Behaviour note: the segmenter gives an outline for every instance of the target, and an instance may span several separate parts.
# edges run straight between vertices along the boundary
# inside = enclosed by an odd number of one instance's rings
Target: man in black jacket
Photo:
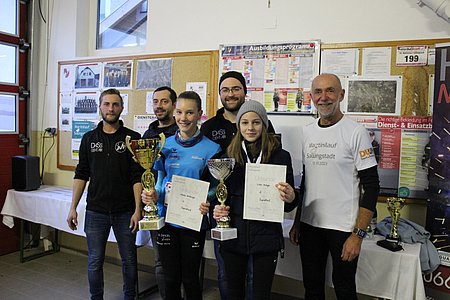
[[[141,218],[141,194],[142,188],[140,180],[144,169],[132,160],[132,156],[125,144],[125,137],[130,135],[132,139],[140,139],[140,134],[123,126],[123,122],[118,119],[123,110],[123,100],[119,92],[114,89],[108,89],[101,93],[99,107],[103,120],[96,128],[83,135],[79,152],[79,162],[76,168],[74,177],[72,203],[67,219],[68,225],[74,231],[78,224],[78,215],[76,210],[86,185],[87,181],[89,181],[84,229],[86,235],[88,247],[88,278],[90,289],[91,299],[103,299],[103,265],[105,254],[105,246],[112,226],[122,260],[122,267],[124,299],[134,299],[136,295],[137,263],[135,240],[138,222]]]
[[[176,104],[177,96],[176,92],[172,88],[165,86],[156,89],[153,94],[153,110],[157,118],[158,119],[149,124],[149,127],[144,134],[142,138],[152,138],[157,137],[160,133],[164,134],[166,138],[175,134],[178,128],[173,115]],[[154,253],[155,263],[155,275],[161,297],[164,300],[166,299],[165,290],[164,274],[161,261],[160,260],[159,252],[157,242],[157,231],[150,231]]]

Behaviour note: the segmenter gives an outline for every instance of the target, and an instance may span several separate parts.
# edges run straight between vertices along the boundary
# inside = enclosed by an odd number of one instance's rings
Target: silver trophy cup
[[[208,168],[212,176],[219,181],[216,192],[216,196],[221,206],[225,208],[225,202],[227,198],[227,188],[224,182],[229,175],[231,174],[235,164],[235,158],[224,158],[222,159],[209,159],[207,162]],[[223,217],[217,220],[217,227],[211,230],[211,238],[222,241],[237,238],[237,228],[230,228],[230,218],[228,215],[227,217]]]

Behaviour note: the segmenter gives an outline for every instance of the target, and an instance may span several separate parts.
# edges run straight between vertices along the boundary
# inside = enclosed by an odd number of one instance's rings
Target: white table
[[[382,237],[377,237],[372,240],[364,239],[358,265],[356,280],[358,292],[376,297],[399,300],[426,300],[420,265],[420,244],[404,244],[404,251],[392,252],[376,245],[376,239]],[[21,192],[13,190],[9,190],[1,213],[3,217],[3,223],[11,228],[14,224],[13,217],[50,226],[60,230],[78,235],[84,236],[84,215],[86,204],[84,194],[78,206],[79,223],[78,230],[71,231],[66,222],[66,218],[70,208],[72,189],[52,186],[42,186],[39,190],[27,192]],[[285,237],[285,257],[279,260],[276,270],[276,274],[302,281],[302,272],[299,251],[298,247],[293,245],[289,242],[288,233],[292,224],[292,220],[286,220],[283,224],[283,233]],[[151,240],[148,231],[138,231],[137,245],[151,245]],[[205,246],[204,257],[213,258],[212,242],[208,242]],[[331,287],[331,266],[327,272],[327,284]],[[116,241],[111,231],[108,241]]]
[[[426,298],[421,269],[420,264],[420,244],[404,244],[404,251],[393,252],[376,245],[376,241],[383,238],[380,236],[376,236],[372,239],[364,239],[358,263],[356,278],[356,284],[358,293],[364,294],[381,298],[400,300],[425,300]],[[283,234],[285,238],[285,258],[278,261],[276,273],[293,279],[302,280],[302,272],[300,258],[299,248],[290,243],[289,238],[289,231],[292,225],[293,220],[285,220],[283,226]],[[331,256],[328,260],[326,276],[326,283],[332,288],[332,271]]]

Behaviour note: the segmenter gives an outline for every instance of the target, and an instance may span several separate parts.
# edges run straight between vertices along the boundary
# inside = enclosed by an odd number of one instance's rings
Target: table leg
[[[27,256],[24,255],[25,241],[24,242],[25,236],[25,220],[21,219],[20,224],[20,262],[22,263],[41,257],[59,252],[60,249],[58,235],[58,231],[59,230],[55,229],[55,234],[53,246],[51,250],[44,251]]]

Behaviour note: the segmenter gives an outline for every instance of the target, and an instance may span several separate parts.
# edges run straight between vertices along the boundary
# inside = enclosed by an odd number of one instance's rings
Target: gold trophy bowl
[[[231,174],[235,164],[235,158],[224,158],[222,159],[209,159],[207,162],[208,169],[212,176],[219,181],[216,192],[216,196],[221,206],[225,208],[225,203],[228,194],[226,185],[224,183],[227,177]],[[222,241],[237,238],[237,228],[230,228],[230,218],[228,215],[227,217],[223,217],[217,220],[217,227],[211,230],[211,238]]]
[[[141,178],[141,182],[144,190],[148,192],[154,191],[155,179],[152,170],[153,165],[157,158],[165,143],[165,136],[162,132],[158,138],[131,140],[131,136],[127,136],[125,141],[128,149],[133,155],[133,159],[142,166],[145,170]],[[164,218],[159,217],[158,212],[158,207],[153,203],[144,206],[143,211],[143,219],[139,221],[139,230],[158,230],[164,226]]]
[[[398,233],[398,224],[400,217],[400,211],[406,203],[406,199],[402,198],[393,197],[389,197],[386,201],[388,210],[390,213],[392,221],[390,234],[383,240],[378,241],[377,244],[378,245],[391,251],[395,252],[403,249],[401,245],[400,246],[401,239]]]

